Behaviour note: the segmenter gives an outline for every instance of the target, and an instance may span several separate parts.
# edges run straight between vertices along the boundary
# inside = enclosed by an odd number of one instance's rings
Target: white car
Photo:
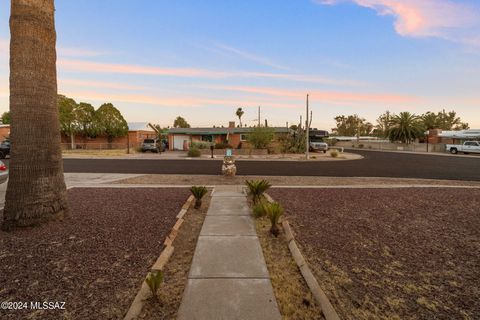
[[[309,151],[323,151],[323,153],[325,153],[327,152],[329,148],[328,149],[328,144],[324,142],[310,142],[310,146]]]
[[[446,146],[446,150],[453,154],[457,154],[459,152],[463,152],[464,154],[473,153],[480,153],[480,142],[478,141],[465,141],[463,145],[459,145],[447,144]]]
[[[8,178],[8,177],[9,172],[7,167],[1,160],[0,162],[0,184],[5,182]]]

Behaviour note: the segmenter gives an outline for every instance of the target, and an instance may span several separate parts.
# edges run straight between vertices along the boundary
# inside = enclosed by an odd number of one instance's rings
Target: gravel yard
[[[0,310],[0,319],[121,319],[129,307],[145,276],[163,248],[163,241],[175,222],[175,218],[189,194],[187,189],[163,189],[149,188],[141,189],[75,188],[68,191],[70,214],[64,221],[51,222],[36,228],[18,230],[11,233],[0,232],[0,301],[17,301],[28,302],[32,301],[65,302],[65,310]]]
[[[282,203],[304,253],[319,281],[334,305],[342,319],[477,319],[480,311],[480,189],[409,188],[405,189],[273,189],[268,192],[274,199]]]

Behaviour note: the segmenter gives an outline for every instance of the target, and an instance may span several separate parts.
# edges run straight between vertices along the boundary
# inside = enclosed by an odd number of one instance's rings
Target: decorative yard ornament
[[[232,177],[236,175],[236,169],[235,160],[232,153],[232,149],[227,149],[224,158],[222,168],[222,175]]]

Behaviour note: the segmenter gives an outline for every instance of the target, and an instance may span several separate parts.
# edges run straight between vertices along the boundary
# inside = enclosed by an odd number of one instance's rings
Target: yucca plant
[[[153,297],[155,297],[158,290],[163,280],[164,275],[162,271],[158,270],[154,271],[149,272],[145,280],[152,293]]]
[[[260,200],[253,208],[253,214],[255,218],[260,218],[265,216],[266,214],[266,207],[268,204],[269,203],[264,200]]]
[[[266,205],[265,208],[266,214],[269,219],[271,223],[271,227],[270,232],[276,237],[278,236],[279,232],[278,224],[281,216],[283,215],[284,211],[283,207],[277,202],[273,202]]]
[[[263,179],[264,180],[246,180],[246,186],[247,186],[249,190],[248,192],[250,196],[252,196],[253,203],[256,204],[264,197],[264,192],[269,189],[271,185],[268,181]]]
[[[200,208],[202,204],[202,199],[208,192],[207,188],[204,186],[192,186],[190,189],[190,190],[192,194],[195,198],[196,199],[194,207],[196,209]]]

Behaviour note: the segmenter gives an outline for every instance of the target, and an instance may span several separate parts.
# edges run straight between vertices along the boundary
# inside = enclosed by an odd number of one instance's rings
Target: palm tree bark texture
[[[63,173],[63,164],[61,155],[59,117],[57,105],[56,45],[56,36],[54,20],[54,0],[11,0],[10,29],[11,33],[10,54],[10,99],[11,121],[11,146],[10,175],[7,189],[2,230],[11,230],[15,228],[36,225],[58,217],[62,217],[67,213],[66,188]]]

